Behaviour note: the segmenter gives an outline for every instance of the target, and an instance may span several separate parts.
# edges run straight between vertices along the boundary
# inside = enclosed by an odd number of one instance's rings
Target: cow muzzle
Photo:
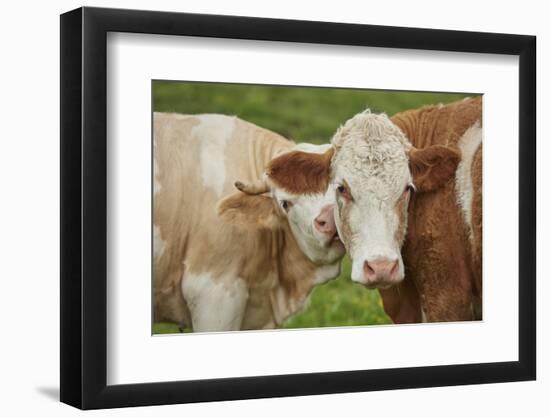
[[[314,226],[317,231],[323,235],[328,236],[332,239],[336,233],[336,227],[334,219],[334,205],[327,205],[321,209],[320,213],[314,220]]]
[[[378,258],[371,260],[365,260],[363,264],[363,284],[368,288],[386,288],[395,284],[401,281],[403,277],[400,271],[398,259]]]

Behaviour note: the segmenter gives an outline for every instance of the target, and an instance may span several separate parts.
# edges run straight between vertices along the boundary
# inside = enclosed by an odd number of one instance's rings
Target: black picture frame
[[[86,409],[290,396],[532,380],[536,378],[536,130],[536,38],[532,36],[287,20],[84,7],[61,15],[61,307],[61,401],[79,408]],[[516,55],[519,59],[519,325],[519,361],[507,362],[265,376],[107,386],[106,300],[107,296],[107,180],[106,41],[108,32],[119,32],[327,44]]]

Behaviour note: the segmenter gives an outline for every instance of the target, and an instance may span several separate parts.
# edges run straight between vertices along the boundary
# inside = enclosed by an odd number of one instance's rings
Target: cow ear
[[[277,213],[274,201],[271,197],[262,195],[251,195],[239,192],[222,199],[217,206],[218,215],[226,222],[241,227],[254,229],[271,230],[281,227],[281,220]]]
[[[267,168],[266,173],[271,182],[288,192],[295,194],[312,194],[323,193],[327,190],[330,176],[330,166],[332,157],[334,153],[334,149],[332,147],[323,154],[298,151],[293,151],[274,158],[269,164]]]
[[[427,192],[435,190],[444,185],[454,176],[458,165],[461,159],[461,155],[458,150],[445,146],[439,145],[435,145],[426,148],[418,149],[413,147],[409,152],[409,162],[410,168],[413,178],[413,182],[419,192]]]

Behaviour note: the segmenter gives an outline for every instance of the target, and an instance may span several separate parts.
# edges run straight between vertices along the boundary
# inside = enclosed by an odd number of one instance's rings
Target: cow
[[[314,287],[338,276],[345,249],[337,235],[333,213],[335,201],[333,191],[298,196],[270,184],[264,176],[265,168],[273,158],[298,149],[305,154],[323,154],[331,145],[296,144],[277,134],[235,117],[211,114],[197,115],[182,115],[170,113],[154,113],[154,188],[153,241],[154,255],[154,321],[171,321],[199,332],[262,329],[279,327],[292,315],[301,310]]]
[[[308,155],[297,150],[277,157],[268,165],[267,176],[273,185],[297,194],[319,193],[334,188],[336,196],[335,220],[338,232],[352,260],[351,279],[370,288],[379,288],[385,309],[395,323],[453,321],[481,319],[482,271],[482,128],[481,121],[482,99],[477,97],[445,105],[429,106],[397,114],[391,118],[384,114],[375,114],[367,110],[354,116],[338,129],[331,140],[332,148],[320,155]]]

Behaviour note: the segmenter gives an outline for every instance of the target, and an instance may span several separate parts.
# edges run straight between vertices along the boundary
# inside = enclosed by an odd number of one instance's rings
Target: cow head
[[[327,184],[320,188],[307,193],[296,193],[293,187],[279,187],[270,180],[270,166],[285,155],[281,155],[272,161],[261,180],[250,183],[236,182],[235,186],[242,192],[228,196],[218,204],[218,212],[226,221],[248,227],[269,230],[280,228],[287,223],[301,251],[313,262],[318,265],[331,264],[341,259],[345,253],[345,249],[338,235],[334,219],[335,197],[334,189]],[[299,144],[293,149],[303,155],[317,157],[324,157],[327,150],[332,149],[330,145],[321,145]]]
[[[413,148],[403,133],[385,114],[372,114],[368,110],[355,116],[338,129],[332,140],[333,148],[322,155],[311,155],[301,152],[294,152],[284,155],[272,163],[269,175],[273,184],[288,189],[293,187],[293,192],[299,195],[324,190],[335,193],[336,207],[334,213],[337,230],[352,260],[352,280],[363,284],[370,288],[386,288],[401,281],[404,277],[404,267],[401,255],[401,249],[406,233],[409,202],[414,192],[420,193],[433,191],[445,184],[453,177],[460,159],[459,152],[448,147],[436,145],[421,149]]]

